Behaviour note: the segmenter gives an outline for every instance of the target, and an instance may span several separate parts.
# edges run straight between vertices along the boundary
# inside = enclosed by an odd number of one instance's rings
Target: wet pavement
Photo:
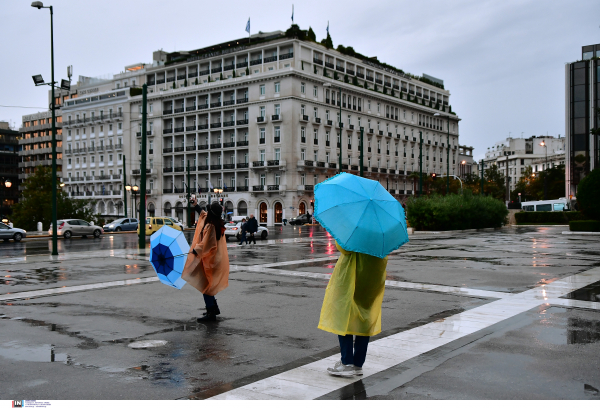
[[[320,227],[287,227],[271,229],[269,239],[249,247],[229,243],[231,270],[229,287],[217,296],[222,313],[218,322],[206,325],[195,323],[204,306],[198,291],[186,285],[180,292],[158,283],[143,251],[138,251],[136,234],[106,235],[99,239],[60,240],[59,257],[50,257],[47,238],[0,244],[0,388],[5,399],[202,399],[206,398],[371,399],[600,399],[600,368],[597,363],[600,340],[600,237],[562,236],[563,228],[541,227],[507,228],[495,231],[417,236],[390,256],[382,316],[383,333],[373,338],[365,366],[365,378],[351,382],[335,382],[321,370],[339,358],[336,336],[316,329],[326,284],[338,255],[332,240]],[[135,342],[150,340],[167,341],[164,345],[139,349],[128,347]]]

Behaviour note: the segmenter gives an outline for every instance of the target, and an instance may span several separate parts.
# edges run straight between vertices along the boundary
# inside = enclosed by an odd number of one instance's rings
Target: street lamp
[[[545,148],[545,162],[544,181],[544,200],[547,200],[547,173],[548,169],[547,154],[547,145],[544,140],[539,145]]]
[[[52,90],[52,99],[51,103],[52,117],[52,203],[52,255],[58,255],[57,242],[57,183],[56,144],[56,121],[55,112],[56,108],[55,93],[54,91],[57,83],[54,79],[54,62],[53,39],[53,7],[49,6],[45,7],[41,1],[33,1],[31,6],[38,9],[47,8],[50,10],[51,26],[51,82],[45,84],[41,75],[34,75],[33,79],[35,86],[46,85],[50,85]],[[60,87],[67,90],[70,88],[70,84],[63,80]]]
[[[339,153],[338,164],[339,168],[338,171],[338,175],[342,170],[342,148],[343,144],[342,135],[342,104],[341,100],[342,96],[342,89],[339,85],[339,96],[338,103],[340,108],[339,115]],[[331,83],[324,83],[323,86],[326,87],[331,87],[333,93],[333,87]],[[362,146],[362,139],[361,144]]]
[[[0,219],[4,220],[3,215],[3,207],[4,195],[3,193],[1,197],[0,195]],[[6,189],[8,189],[12,186],[12,182],[10,180],[6,179],[4,182],[4,185]],[[3,220],[2,222],[4,222]]]

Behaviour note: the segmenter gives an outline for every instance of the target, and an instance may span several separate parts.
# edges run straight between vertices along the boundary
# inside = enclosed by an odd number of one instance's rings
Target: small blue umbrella
[[[151,246],[150,261],[157,274],[160,281],[165,284],[174,288],[181,289],[186,283],[181,277],[188,253],[190,252],[190,247],[182,231],[176,230],[168,226],[164,226],[151,236]]]
[[[409,241],[407,231],[405,213],[401,204],[377,181],[367,179],[347,173],[341,173],[315,186],[315,207],[314,216],[319,222],[336,240],[339,245],[347,251],[358,252],[382,258]]]

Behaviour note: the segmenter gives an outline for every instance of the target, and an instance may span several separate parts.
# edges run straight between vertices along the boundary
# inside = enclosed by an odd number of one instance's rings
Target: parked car
[[[16,242],[22,241],[21,239],[26,237],[26,231],[22,229],[18,228],[11,228],[10,226],[0,222],[0,237],[6,242],[12,239]]]
[[[183,226],[179,223],[173,219],[169,217],[146,217],[146,221],[145,225],[146,231],[146,237],[151,235],[162,227],[166,225],[177,230],[183,231]],[[139,236],[140,228],[138,223],[137,232]]]
[[[104,232],[109,232],[132,231],[137,230],[138,224],[138,220],[134,218],[121,218],[103,226]]]
[[[70,239],[71,237],[76,235],[85,237],[92,234],[95,238],[99,238],[103,231],[103,230],[100,226],[92,225],[88,222],[84,220],[76,219],[67,219],[63,220],[57,220],[57,235],[62,236],[66,239]],[[47,234],[52,235],[52,226],[51,224]]]
[[[297,217],[293,218],[289,220],[290,225],[301,225],[308,224],[312,223],[312,215],[308,214],[302,214]]]
[[[241,228],[242,222],[236,223],[229,223],[225,225],[226,230],[225,231],[225,235],[226,241],[230,237],[236,237],[239,242],[241,239]],[[257,231],[256,236],[264,240],[268,238],[268,228],[261,226],[259,226]]]

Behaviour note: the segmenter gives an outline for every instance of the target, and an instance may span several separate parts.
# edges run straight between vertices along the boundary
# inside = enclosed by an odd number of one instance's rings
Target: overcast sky
[[[295,3],[294,21],[304,30],[312,26],[319,40],[325,36],[328,20],[334,45],[353,46],[356,51],[416,75],[425,73],[444,80],[445,87],[451,92],[450,103],[462,120],[460,127],[460,143],[473,146],[476,159],[482,157],[486,148],[509,136],[564,135],[564,64],[581,58],[581,46],[600,43],[600,0],[490,1],[473,0],[433,1],[305,1]],[[66,65],[73,65],[75,76],[99,76],[121,72],[126,64],[151,61],[153,50],[191,50],[245,36],[246,21],[250,16],[252,33],[287,29],[291,23],[292,1],[245,1],[231,0],[220,2],[145,0],[53,0],[54,12],[54,34],[56,79],[66,78]],[[50,31],[49,10],[31,8],[29,0],[0,0],[1,75],[0,118],[19,128],[22,115],[39,111],[47,105],[47,87],[34,87],[31,75],[41,73],[46,80],[50,79]],[[8,105],[34,108],[4,107]]]

